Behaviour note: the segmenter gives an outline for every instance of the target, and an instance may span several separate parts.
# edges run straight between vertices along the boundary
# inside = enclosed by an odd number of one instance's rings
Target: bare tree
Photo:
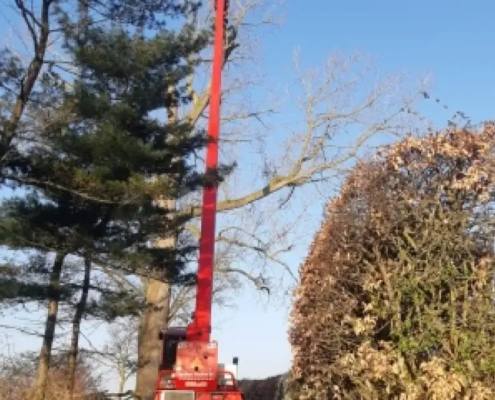
[[[231,262],[217,267],[217,276],[234,275],[246,279],[258,289],[266,289],[286,276],[290,277],[289,285],[293,285],[298,281],[284,258],[297,244],[301,224],[306,208],[314,204],[321,192],[321,205],[355,161],[377,142],[400,137],[426,122],[412,108],[424,88],[422,83],[407,89],[405,79],[399,76],[381,78],[371,62],[361,54],[331,55],[321,69],[306,72],[297,54],[294,61],[295,84],[291,85],[292,90],[278,98],[289,98],[286,110],[290,117],[287,126],[268,126],[272,115],[283,110],[284,105],[273,102],[264,107],[263,99],[249,100],[248,88],[254,84],[256,77],[249,73],[256,36],[264,31],[259,25],[249,26],[248,22],[261,16],[261,25],[270,22],[263,12],[266,5],[260,1],[235,1],[231,17],[231,41],[227,41],[225,52],[225,75],[227,83],[222,97],[223,129],[221,137],[222,155],[224,161],[245,160],[220,188],[217,246],[219,250],[228,249]],[[202,128],[208,115],[209,83],[204,70],[199,68],[191,79],[191,93],[195,101],[190,108],[179,110],[179,116]],[[159,354],[160,342],[154,341],[154,350],[140,355],[150,361],[147,372],[138,372],[138,393],[150,398],[159,362],[150,355]],[[177,204],[179,213],[200,217],[201,211],[199,194]],[[163,327],[164,315],[156,315],[160,322],[150,323],[153,319],[148,311],[143,316],[141,329],[147,330],[150,338],[157,338],[156,327]],[[199,220],[186,228],[193,235],[199,239]],[[149,287],[146,293],[147,301],[153,301]],[[207,80],[204,85],[197,82],[202,79]],[[164,283],[156,282],[156,290]]]
[[[30,98],[42,70],[53,29],[50,16],[54,7],[53,1],[43,0],[40,5],[41,10],[36,14],[33,5],[23,0],[15,0],[13,7],[14,11],[21,17],[28,31],[31,42],[27,65],[22,65],[22,60],[9,52],[2,54],[2,60],[0,69],[2,83],[0,90],[2,97],[2,123],[0,127],[0,161],[4,164],[11,151],[12,144],[15,139]],[[12,61],[16,68],[8,64],[8,61]]]
[[[3,400],[22,400],[32,398],[35,392],[36,360],[35,354],[25,353],[8,352],[0,356],[0,397]],[[68,400],[73,396],[68,392],[66,379],[67,375],[65,357],[57,356],[54,361],[48,377],[46,388],[47,392],[46,394],[47,398],[54,399]],[[93,393],[101,391],[101,378],[89,364],[87,359],[79,359],[77,367],[77,374],[74,388],[77,398],[83,398]]]
[[[123,393],[126,382],[137,372],[137,347],[138,325],[138,320],[134,318],[127,318],[117,321],[108,328],[109,339],[99,355],[99,362],[109,370],[116,373],[118,377],[118,393]]]

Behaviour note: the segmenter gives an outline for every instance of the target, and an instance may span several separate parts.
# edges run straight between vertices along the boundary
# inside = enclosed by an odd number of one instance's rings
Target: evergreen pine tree
[[[190,275],[182,276],[180,271],[196,248],[186,242],[175,250],[157,249],[149,245],[157,238],[180,231],[187,218],[172,215],[154,200],[162,196],[179,197],[199,188],[204,182],[203,176],[195,172],[190,159],[206,143],[203,132],[193,133],[186,123],[164,124],[150,114],[164,107],[165,94],[170,86],[176,89],[176,96],[181,102],[189,100],[180,84],[193,66],[185,62],[190,54],[199,52],[207,42],[207,36],[195,33],[191,26],[186,25],[180,32],[162,31],[151,38],[130,34],[123,29],[92,27],[84,30],[84,38],[70,30],[66,30],[66,48],[82,73],[73,83],[70,90],[53,75],[44,75],[36,101],[31,106],[34,115],[37,107],[52,111],[51,118],[32,122],[38,140],[23,148],[18,147],[3,166],[3,175],[13,187],[22,186],[28,193],[4,201],[1,208],[0,235],[1,243],[13,249],[34,249],[55,255],[47,289],[48,313],[38,372],[36,399],[43,399],[53,343],[59,303],[64,289],[60,282],[66,255],[90,256],[93,261],[119,268],[130,274],[137,274],[160,279],[190,281]],[[229,172],[226,167],[219,175]]]

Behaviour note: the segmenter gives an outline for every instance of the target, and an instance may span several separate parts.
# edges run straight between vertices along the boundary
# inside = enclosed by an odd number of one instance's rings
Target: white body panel
[[[194,391],[170,390],[166,390],[161,392],[160,400],[195,400],[195,393]]]

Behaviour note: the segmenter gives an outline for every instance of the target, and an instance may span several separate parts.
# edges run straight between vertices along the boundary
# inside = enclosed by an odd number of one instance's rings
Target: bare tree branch
[[[50,7],[52,3],[50,0],[43,0],[41,4],[39,35],[37,36],[31,23],[32,18],[28,16],[27,11],[22,0],[16,0],[16,4],[20,9],[23,14],[26,23],[31,32],[35,46],[34,47],[31,61],[20,86],[16,101],[13,107],[10,118],[8,122],[1,133],[0,144],[0,161],[4,161],[9,152],[10,146],[25,110],[28,101],[39,75],[43,65],[46,52],[48,47],[50,28]]]

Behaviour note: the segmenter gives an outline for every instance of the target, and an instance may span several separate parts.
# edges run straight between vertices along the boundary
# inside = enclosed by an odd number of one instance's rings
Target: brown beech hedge
[[[342,187],[341,194],[328,204],[326,218],[311,247],[309,255],[300,270],[301,282],[294,295],[290,337],[294,352],[292,375],[292,395],[297,400],[352,399],[376,400],[397,399],[406,400],[495,399],[495,334],[494,263],[495,125],[487,122],[481,130],[455,128],[418,138],[410,137],[383,149],[373,158],[356,166]]]

